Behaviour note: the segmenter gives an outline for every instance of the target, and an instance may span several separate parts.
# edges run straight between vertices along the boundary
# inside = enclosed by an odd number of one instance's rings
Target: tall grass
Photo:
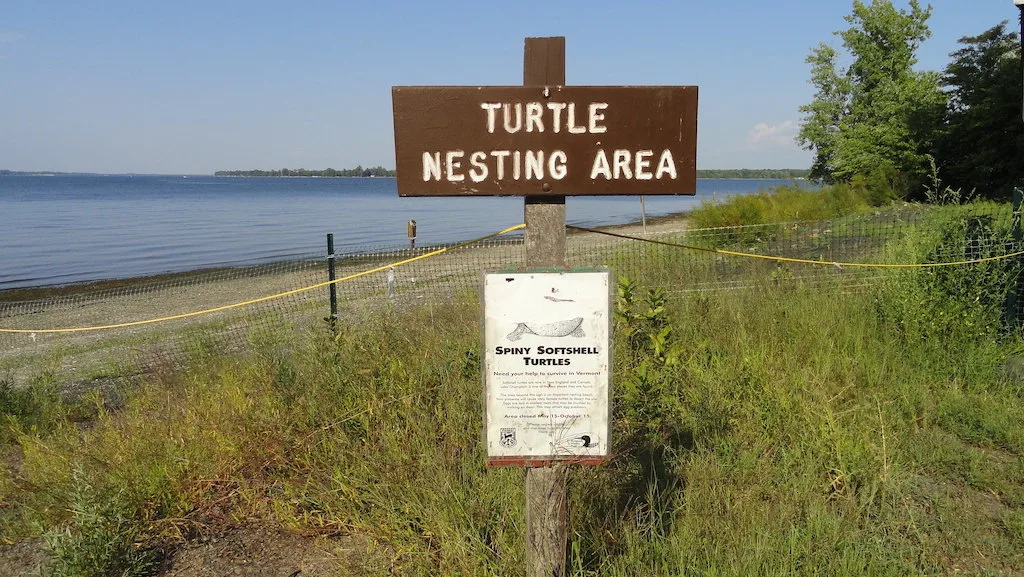
[[[795,184],[780,186],[754,194],[732,197],[722,202],[704,201],[700,207],[691,212],[689,216],[695,228],[713,228],[827,219],[843,216],[867,209],[872,205],[872,196],[865,187],[845,184],[828,186],[820,189],[808,189]]]
[[[906,326],[880,303],[892,302],[889,284],[852,294],[838,286],[777,283],[764,276],[749,290],[678,295],[639,287],[684,285],[688,271],[660,268],[653,283],[638,269],[618,288],[614,371],[613,458],[601,467],[571,469],[569,566],[574,575],[666,575],[1008,573],[1024,571],[1024,387],[1002,369],[1014,342],[994,331],[949,324],[929,338],[905,338]],[[32,402],[16,400],[8,421],[9,446],[21,455],[0,473],[0,527],[9,538],[48,532],[55,559],[79,560],[78,551],[149,551],[155,555],[189,538],[228,527],[239,518],[256,518],[313,533],[365,535],[376,545],[365,552],[366,573],[413,575],[509,575],[523,572],[523,471],[485,467],[479,356],[479,303],[471,295],[457,302],[381,312],[342,327],[338,335],[272,329],[253,336],[249,355],[226,354],[213,338],[196,344],[186,368],[159,369],[116,410],[103,409],[84,427],[51,411],[35,422]],[[933,285],[895,276],[892,280],[931,298]],[[76,501],[104,522],[85,524]],[[101,549],[92,526],[111,534]],[[143,575],[152,556],[133,560]]]

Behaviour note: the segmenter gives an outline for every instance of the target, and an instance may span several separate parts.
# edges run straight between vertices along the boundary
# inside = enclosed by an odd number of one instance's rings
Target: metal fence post
[[[327,254],[329,289],[330,313],[328,320],[332,333],[336,333],[338,313],[337,312],[337,285],[332,281],[336,281],[334,243],[333,234],[327,233]]]
[[[1024,257],[1017,258],[1018,268],[1014,290],[1014,307],[1012,311],[1013,329],[1018,329],[1024,319],[1019,303],[1020,295],[1024,293]],[[1024,202],[1024,191],[1015,186],[1013,196],[1013,235],[1015,250],[1021,250],[1023,233],[1022,235],[1021,209]]]
[[[1016,260],[1018,267],[1015,277],[1006,297],[1003,314],[1006,330],[1011,332],[1016,330],[1021,326],[1022,316],[1019,304],[1020,295],[1024,293],[1024,258],[1018,256]],[[1012,206],[1012,251],[1021,251],[1022,241],[1021,209],[1024,196],[1020,188],[1014,188]]]

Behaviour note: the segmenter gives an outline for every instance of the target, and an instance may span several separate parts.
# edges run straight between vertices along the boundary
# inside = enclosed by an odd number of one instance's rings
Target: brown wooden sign
[[[696,194],[697,86],[592,87],[582,86],[505,86],[501,87],[392,87],[399,196],[528,196]]]

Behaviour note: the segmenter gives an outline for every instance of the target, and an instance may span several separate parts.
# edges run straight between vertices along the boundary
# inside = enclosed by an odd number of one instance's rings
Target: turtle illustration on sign
[[[516,341],[520,339],[523,334],[531,334],[546,337],[562,337],[571,336],[579,338],[585,336],[582,326],[583,321],[583,317],[578,317],[574,318],[550,323],[518,322],[514,330],[505,337],[510,341]]]
[[[569,447],[574,448],[591,448],[597,446],[597,441],[592,434],[581,434],[567,440],[565,444]]]

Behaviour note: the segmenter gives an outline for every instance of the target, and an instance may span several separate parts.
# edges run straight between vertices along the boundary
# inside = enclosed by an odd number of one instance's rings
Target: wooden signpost
[[[489,407],[515,386],[537,384],[504,376],[496,355],[517,354],[528,364],[572,363],[576,355],[578,371],[532,372],[549,387],[567,386],[587,388],[594,406],[607,408],[609,367],[607,310],[603,314],[593,287],[608,283],[592,271],[573,277],[566,264],[565,196],[577,195],[643,194],[696,194],[697,87],[687,86],[633,87],[565,87],[565,38],[529,38],[525,40],[523,86],[485,87],[393,87],[397,184],[400,196],[524,196],[525,269],[493,281],[527,287],[520,293],[498,286],[484,295],[526,294],[554,302],[574,302],[576,312],[552,323],[533,324],[525,317],[507,334],[496,332],[489,347],[484,366]],[[607,433],[576,432],[547,442],[554,448],[540,459],[508,458],[505,449],[516,444],[515,427],[503,427],[494,420],[509,416],[487,415],[490,464],[526,464],[527,576],[564,576],[566,545],[566,465],[573,463],[589,463],[608,453]],[[552,347],[539,337],[587,336],[599,335],[604,342],[558,342]],[[510,416],[517,424],[548,409],[534,399],[536,414]],[[569,430],[568,419],[560,426],[534,427],[531,432]],[[529,354],[554,352],[558,358],[528,360]],[[537,283],[556,291],[564,293],[540,295]],[[523,338],[522,348],[503,342]],[[558,280],[543,275],[566,270]],[[608,414],[594,422],[608,424]],[[586,371],[587,362],[598,364]],[[579,326],[567,327],[578,318]]]

